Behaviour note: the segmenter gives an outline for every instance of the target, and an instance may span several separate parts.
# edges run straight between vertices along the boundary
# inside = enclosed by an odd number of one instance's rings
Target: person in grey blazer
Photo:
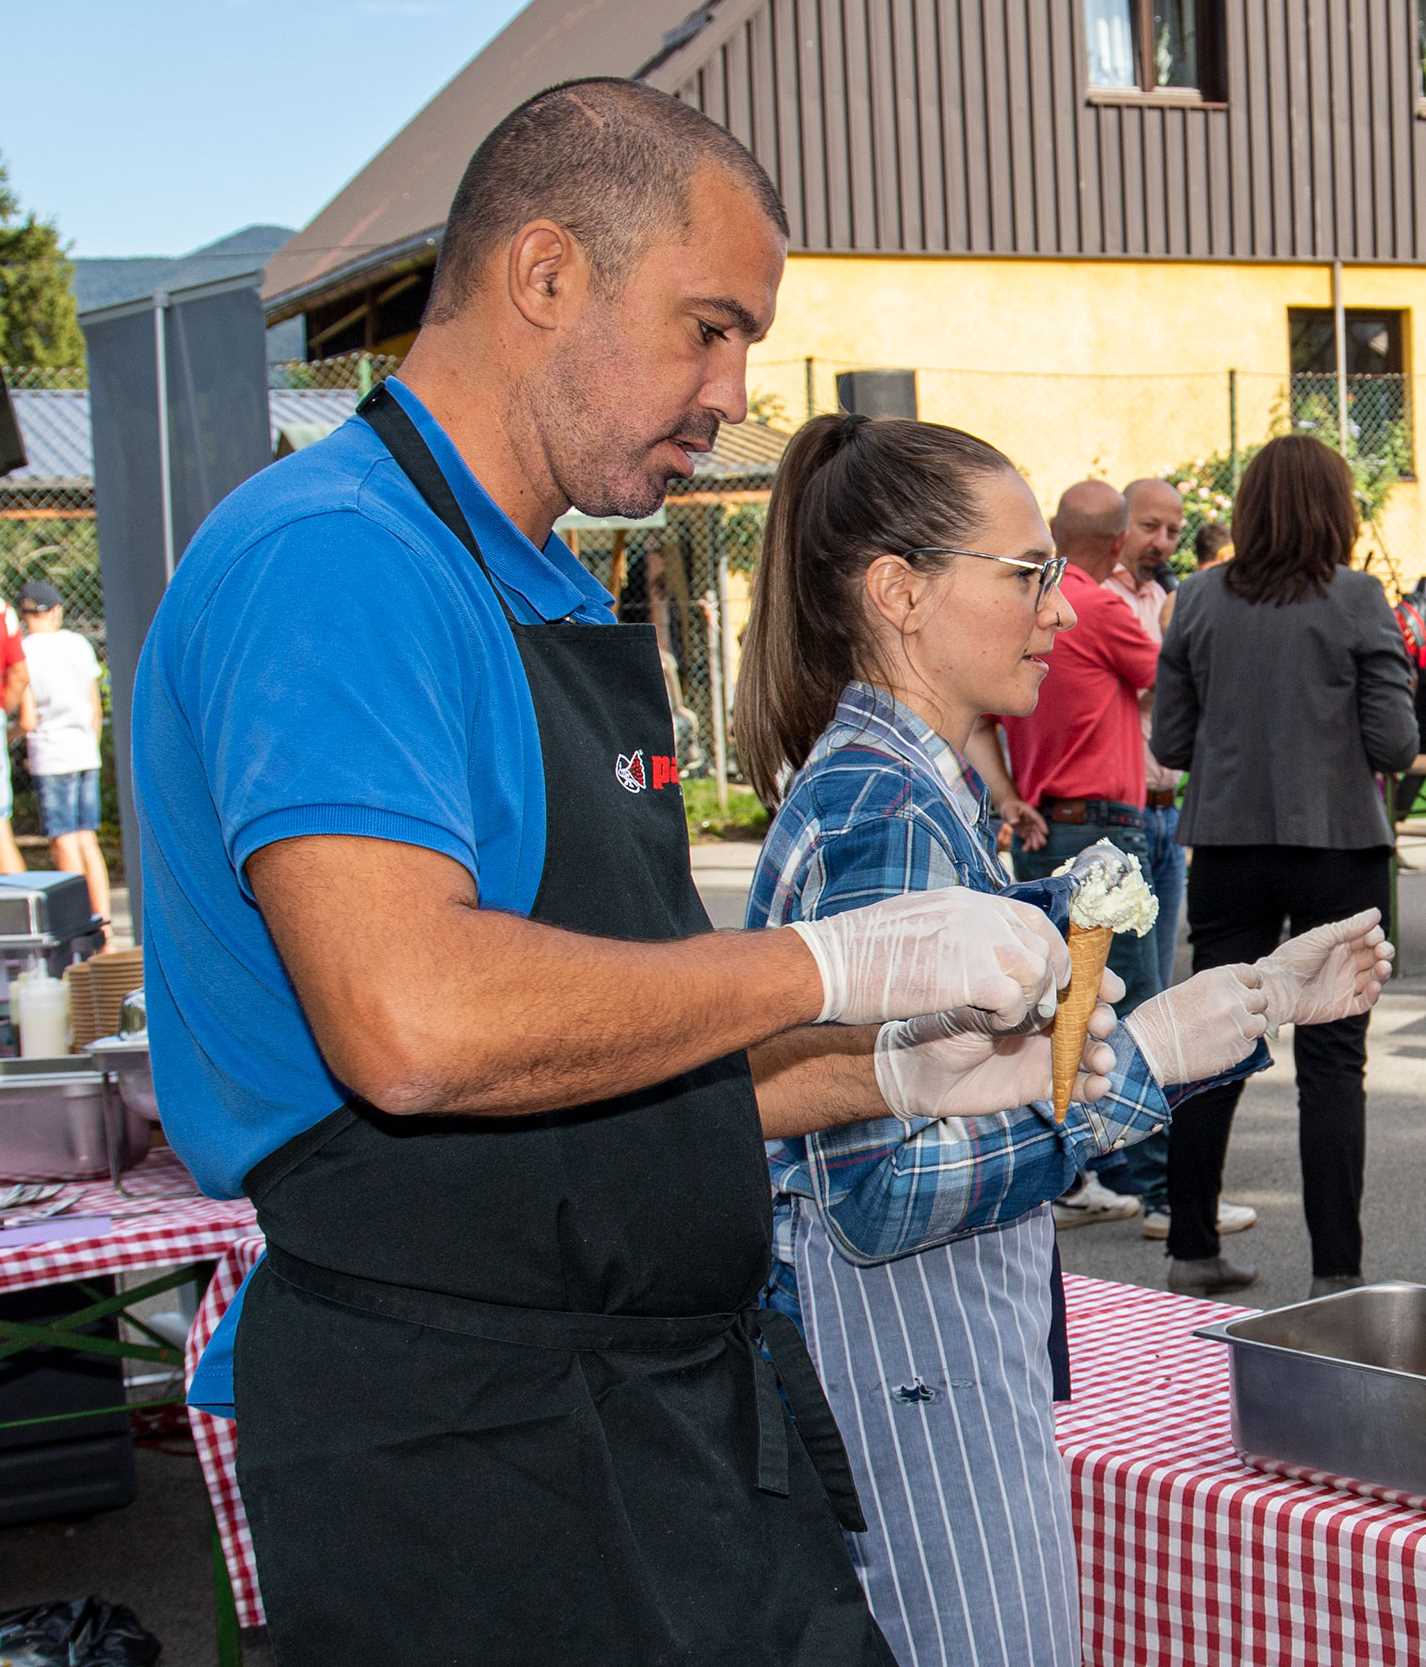
[[[1191,770],[1178,838],[1194,850],[1187,891],[1194,971],[1257,958],[1273,949],[1287,924],[1293,934],[1372,906],[1389,914],[1389,860],[1394,836],[1374,773],[1405,770],[1421,749],[1402,640],[1378,580],[1347,565],[1359,531],[1350,472],[1340,456],[1310,436],[1290,435],[1267,443],[1244,474],[1232,516],[1236,557],[1182,585],[1160,659],[1150,744],[1163,764]],[[1304,1203],[1312,1251],[1312,1295],[1360,1284],[1367,1015],[1294,1031]],[[1168,1173],[1170,1288],[1206,1294],[1250,1285],[1256,1271],[1223,1258],[1214,1221],[1224,1159],[1241,1082],[1199,1094],[1193,1115],[1172,1125]]]

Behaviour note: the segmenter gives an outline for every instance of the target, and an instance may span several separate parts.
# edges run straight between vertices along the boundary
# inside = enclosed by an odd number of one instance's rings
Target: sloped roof
[[[10,398],[29,460],[25,466],[0,477],[0,496],[18,492],[90,492],[93,484],[93,462],[88,390],[11,390]],[[326,433],[350,416],[360,396],[356,390],[285,390],[269,391],[270,435],[275,452],[281,429],[316,424]]]
[[[541,88],[569,79],[603,75],[644,78],[668,91],[681,84],[701,57],[714,49],[757,0],[716,0],[690,8],[690,0],[534,0],[456,76],[268,263],[262,296],[271,323],[298,312],[304,295],[391,268],[394,260],[428,260],[470,155],[503,115]]]
[[[29,496],[41,491],[87,493],[92,489],[93,468],[88,389],[74,390],[11,390],[10,398],[29,459],[25,466],[0,477],[0,497],[21,492]],[[790,437],[758,423],[721,428],[714,452],[697,456],[693,486],[742,480],[757,483],[770,481]],[[330,432],[350,416],[360,397],[358,389],[274,389],[268,394],[272,450],[276,452],[282,431],[308,429]]]

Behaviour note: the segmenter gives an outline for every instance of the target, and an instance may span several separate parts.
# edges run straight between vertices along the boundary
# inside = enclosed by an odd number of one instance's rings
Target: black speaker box
[[[893,417],[915,419],[918,413],[915,370],[879,369],[839,373],[836,382],[839,405],[846,411],[871,417]]]

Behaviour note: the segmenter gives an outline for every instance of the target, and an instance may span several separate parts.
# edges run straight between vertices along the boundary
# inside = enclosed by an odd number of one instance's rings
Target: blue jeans
[[[1158,919],[1151,937],[1157,959],[1160,988],[1167,989],[1172,982],[1176,947],[1185,893],[1186,862],[1184,849],[1177,841],[1179,810],[1175,806],[1161,809],[1147,809],[1145,813],[1149,847],[1149,879],[1159,903]]]
[[[100,819],[100,770],[93,769],[52,775],[35,775],[33,780],[37,795],[44,833],[51,839],[81,831],[97,831]]]
[[[1107,839],[1128,854],[1136,856],[1152,886],[1153,877],[1150,841],[1147,830],[1101,823],[1074,824],[1050,822],[1047,844],[1037,852],[1026,851],[1017,837],[1011,851],[1017,879],[1044,878],[1066,860],[1100,839]],[[1117,1191],[1139,1195],[1146,1212],[1162,1208],[1167,1200],[1167,1135],[1159,1134],[1091,1162],[1089,1167]],[[1109,966],[1125,981],[1126,993],[1116,1010],[1121,1019],[1162,988],[1154,932],[1140,939],[1130,934],[1116,934],[1109,954]]]

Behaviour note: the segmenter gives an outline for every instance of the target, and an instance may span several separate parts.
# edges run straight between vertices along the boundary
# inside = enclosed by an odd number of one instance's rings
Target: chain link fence
[[[1180,560],[1190,567],[1193,535],[1204,521],[1228,522],[1241,471],[1267,437],[1292,430],[1313,433],[1344,452],[1353,470],[1368,541],[1368,559],[1394,591],[1403,565],[1420,566],[1414,550],[1391,551],[1382,513],[1397,483],[1414,479],[1413,387],[1405,375],[1348,376],[1343,410],[1336,376],[1207,372],[1186,376],[1100,376],[974,372],[921,367],[916,374],[918,414],[976,431],[1009,450],[1048,509],[1071,481],[1095,475],[1121,484],[1141,474],[1172,479],[1182,490],[1187,511]],[[788,437],[805,415],[839,408],[838,374],[858,367],[815,359],[750,367],[752,420],[724,433],[691,482],[677,483],[659,514],[640,524],[565,519],[558,529],[586,567],[615,595],[621,620],[653,623],[663,655],[682,774],[726,805],[728,784],[740,781],[733,696],[772,480]],[[90,637],[103,658],[104,620],[93,489],[87,389],[83,370],[21,369],[4,372],[31,461],[0,480],[0,595],[10,600],[27,578],[48,578],[66,598],[67,622]],[[268,367],[273,453],[277,458],[312,443],[347,419],[364,393],[400,364],[393,356],[355,353],[320,361],[288,361]]]
[[[45,579],[56,586],[66,603],[66,624],[90,638],[104,657],[104,610],[93,487],[87,379],[83,368],[7,367],[3,373],[27,453],[26,465],[0,478],[0,598],[11,605],[20,587],[29,580]]]

